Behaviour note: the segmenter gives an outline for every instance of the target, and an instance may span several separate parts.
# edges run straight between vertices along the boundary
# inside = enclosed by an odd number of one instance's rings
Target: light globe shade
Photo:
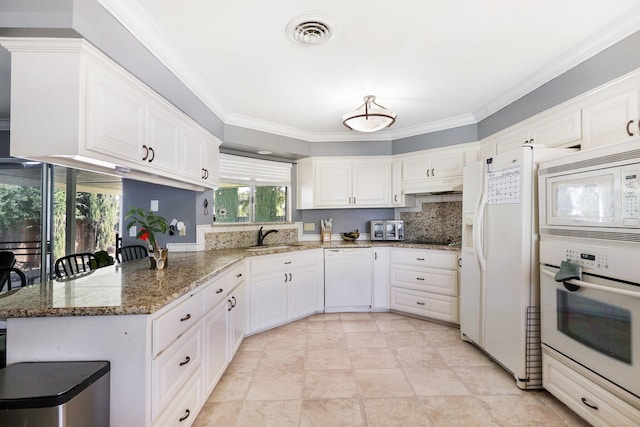
[[[349,129],[361,132],[375,132],[390,126],[395,122],[397,114],[393,111],[389,110],[374,102],[375,96],[370,95],[364,97],[364,103],[357,109],[343,115],[343,124]]]

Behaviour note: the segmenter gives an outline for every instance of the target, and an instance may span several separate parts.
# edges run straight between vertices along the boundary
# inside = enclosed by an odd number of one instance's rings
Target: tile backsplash
[[[401,212],[400,217],[405,223],[405,240],[411,240],[445,242],[460,242],[462,237],[462,200],[451,201],[423,202],[422,209],[418,212]]]

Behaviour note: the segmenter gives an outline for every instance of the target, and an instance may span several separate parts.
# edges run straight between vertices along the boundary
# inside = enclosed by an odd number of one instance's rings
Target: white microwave
[[[615,229],[640,230],[640,142],[619,144],[575,153],[561,159],[540,163],[539,173],[540,215],[539,221],[541,230],[554,228],[592,230],[596,228],[611,230]]]

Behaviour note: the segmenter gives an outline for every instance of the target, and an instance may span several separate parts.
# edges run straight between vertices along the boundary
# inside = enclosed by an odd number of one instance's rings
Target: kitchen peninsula
[[[427,245],[400,243],[358,241],[321,243],[317,242],[267,246],[256,251],[244,248],[171,253],[167,270],[150,270],[145,259],[99,269],[88,275],[74,280],[49,282],[20,289],[0,297],[0,318],[6,317],[8,325],[7,348],[7,365],[23,361],[78,360],[111,360],[111,426],[137,425],[144,426],[166,425],[174,419],[190,416],[192,422],[237,349],[245,332],[244,306],[249,314],[249,269],[245,259],[294,252],[314,253],[321,257],[322,249],[338,247],[392,247],[415,248],[458,252],[458,248],[444,245]],[[323,300],[315,302],[314,312],[322,312]],[[322,269],[318,273],[322,284]]]

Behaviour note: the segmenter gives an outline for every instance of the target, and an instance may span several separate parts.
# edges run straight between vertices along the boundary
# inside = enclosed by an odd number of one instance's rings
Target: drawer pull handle
[[[285,261],[284,264],[286,265],[291,264],[291,261]]]
[[[237,300],[236,300],[235,296],[232,296],[232,308],[235,308],[237,304]]]
[[[179,363],[179,366],[183,366],[189,363],[190,361],[191,360],[189,356],[186,356],[185,360]]]
[[[423,261],[426,259],[422,258],[415,258],[419,261]]]
[[[191,314],[189,312],[186,316],[181,318],[180,320],[181,322],[189,320],[191,318]]]
[[[421,305],[423,306],[426,304],[423,302],[418,301],[417,304],[417,305]]]
[[[292,281],[292,275],[293,274],[289,273],[289,281]]]
[[[426,279],[422,277],[417,277],[416,279],[420,281],[424,281]]]
[[[238,278],[242,277],[242,273],[240,273],[235,276]]]
[[[285,279],[284,281],[285,283],[288,282],[288,277],[287,273],[284,273]]]
[[[581,399],[582,403],[590,408],[595,409],[593,410],[598,410],[599,408],[595,405],[588,403],[586,398],[582,397]]]
[[[221,289],[220,287],[216,292],[216,294],[222,293],[223,291],[222,287]]]
[[[179,422],[182,422],[186,420],[190,415],[190,410],[188,409],[185,410],[185,415],[183,417],[179,418]]]
[[[629,136],[634,136],[633,132],[630,130],[630,126],[632,125],[634,121],[632,120],[631,120],[627,123],[626,127],[626,131]]]

